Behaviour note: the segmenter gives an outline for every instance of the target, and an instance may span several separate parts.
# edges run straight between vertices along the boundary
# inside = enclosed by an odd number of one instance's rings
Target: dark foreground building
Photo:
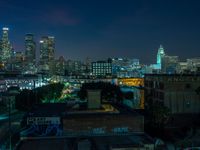
[[[30,113],[25,118],[26,129],[21,132],[21,139],[17,147],[17,150],[48,150],[99,150],[114,150],[137,149],[146,150],[144,149],[154,150],[154,143],[153,139],[144,133],[144,117],[125,107],[113,104],[105,104],[97,105],[100,103],[93,104],[92,110],[91,108],[86,107],[86,109],[81,105],[87,105],[91,102],[86,102],[85,104],[79,102],[70,107],[60,104],[55,105],[54,110],[60,110],[60,113],[55,113],[53,116],[53,113],[39,113],[35,110]],[[44,107],[40,106],[37,110],[45,111]],[[46,111],[52,111],[52,109],[46,109]],[[67,108],[63,110],[64,106]],[[89,101],[92,99],[89,97]]]
[[[196,74],[146,74],[145,77],[145,105],[146,109],[151,110],[150,108],[157,108],[153,106],[161,106],[160,109],[165,107],[169,108],[169,113],[165,116],[162,126],[165,131],[162,136],[171,140],[177,148],[178,147],[192,149],[191,147],[200,147],[200,123],[199,119],[200,115],[200,75]]]
[[[145,76],[145,86],[146,90],[145,95],[146,101],[154,103],[158,103],[165,106],[169,108],[172,114],[199,114],[200,112],[200,75],[190,74],[148,74],[146,75]]]
[[[97,137],[99,136],[93,137],[72,138],[62,138],[58,139],[54,138],[35,139],[29,140],[23,140],[20,144],[17,149],[24,150],[75,150],[131,150],[152,150],[154,149],[154,145],[152,143],[152,139],[146,135],[139,135],[126,136],[128,135],[121,136],[105,136]]]

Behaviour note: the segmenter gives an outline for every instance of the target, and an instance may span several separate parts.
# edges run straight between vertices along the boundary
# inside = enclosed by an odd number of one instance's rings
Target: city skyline
[[[160,44],[164,46],[167,54],[172,55],[177,55],[184,59],[186,58],[198,57],[198,53],[199,48],[198,41],[200,31],[198,17],[200,15],[199,2],[195,1],[190,2],[186,0],[180,2],[178,1],[159,1],[153,0],[150,2],[145,0],[139,1],[113,2],[115,1],[86,1],[64,2],[60,0],[55,2],[40,1],[34,1],[34,3],[22,0],[17,2],[12,0],[6,1],[2,0],[0,7],[0,16],[2,21],[1,28],[5,26],[10,28],[9,34],[9,38],[14,49],[18,51],[24,51],[24,38],[26,33],[33,33],[36,38],[37,53],[39,49],[39,42],[42,36],[55,36],[56,47],[55,51],[57,59],[61,55],[65,56],[66,59],[79,59],[83,60],[87,57],[97,59],[101,59],[111,57],[121,57],[138,58],[144,63],[155,63],[156,54]],[[30,7],[23,7],[27,5]]]

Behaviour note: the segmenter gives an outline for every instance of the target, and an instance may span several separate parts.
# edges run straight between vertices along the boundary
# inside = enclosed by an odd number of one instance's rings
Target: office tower
[[[86,65],[85,72],[88,76],[91,72],[91,58],[87,57],[85,61],[85,67]]]
[[[54,60],[55,43],[54,37],[49,37],[46,36],[42,37],[42,38],[40,42],[40,61],[47,63],[49,61]]]
[[[163,73],[172,74],[176,73],[177,68],[179,60],[179,57],[177,56],[172,56],[164,55],[166,56],[162,56],[161,67],[161,72]]]
[[[188,63],[187,67],[187,70],[192,73],[199,73],[200,71],[200,57],[195,57],[197,58],[193,58],[187,59],[187,65]]]
[[[159,69],[161,69],[161,62],[162,64],[161,60],[162,62],[162,57],[166,55],[165,54],[164,49],[162,45],[161,44],[158,50],[157,57],[157,64]]]
[[[48,60],[48,37],[42,37],[42,39],[40,41],[40,63],[45,63],[46,62],[47,64]]]
[[[92,74],[95,76],[104,77],[113,75],[112,74],[112,60],[108,59],[108,61],[100,61],[92,62]]]
[[[65,71],[66,75],[70,75],[68,76],[73,75],[81,75],[82,73],[82,69],[81,68],[82,64],[81,61],[73,60],[67,60],[66,63],[66,69],[65,67],[66,70]]]
[[[11,58],[12,54],[12,48],[10,42],[8,38],[8,34],[9,28],[4,27],[2,30],[3,30],[3,33],[2,38],[0,44],[1,42],[0,53],[0,61],[5,64],[8,64]]]
[[[21,52],[14,52],[12,61],[13,63],[12,67],[12,71],[23,72],[24,70],[22,69],[27,68],[29,67],[26,67],[26,64],[24,64],[25,57],[23,52],[19,51]]]
[[[27,63],[30,64],[35,64],[36,58],[36,44],[34,40],[34,35],[32,34],[26,34],[25,39],[25,58]]]
[[[48,47],[49,57],[49,61],[53,61],[54,59],[55,45],[55,38],[51,36],[49,36],[48,39]]]
[[[57,59],[55,63],[56,69],[56,74],[61,75],[65,75],[65,70],[66,62],[64,57],[62,56],[60,56],[59,59]]]
[[[36,65],[35,67],[36,59],[36,44],[34,40],[34,35],[32,34],[26,34],[25,37],[25,64],[24,73],[27,74],[32,74],[36,73]]]
[[[40,71],[44,72],[45,73],[53,73],[54,68],[55,70],[54,63],[54,59],[55,45],[55,41],[54,37],[46,36],[45,36],[41,38],[40,43]],[[48,72],[49,71],[51,72]]]

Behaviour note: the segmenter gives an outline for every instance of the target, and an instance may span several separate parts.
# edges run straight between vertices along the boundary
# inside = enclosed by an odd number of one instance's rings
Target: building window
[[[189,108],[190,108],[190,102],[188,100],[186,103],[186,107]]]
[[[164,84],[160,82],[159,85],[160,89],[163,90],[164,88]]]
[[[191,88],[191,84],[187,83],[185,86],[185,89],[190,89]]]

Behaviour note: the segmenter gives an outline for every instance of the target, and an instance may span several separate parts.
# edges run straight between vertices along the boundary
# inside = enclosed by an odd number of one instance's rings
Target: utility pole
[[[12,146],[11,137],[11,100],[12,99],[8,98],[9,102],[9,149],[12,150]]]

